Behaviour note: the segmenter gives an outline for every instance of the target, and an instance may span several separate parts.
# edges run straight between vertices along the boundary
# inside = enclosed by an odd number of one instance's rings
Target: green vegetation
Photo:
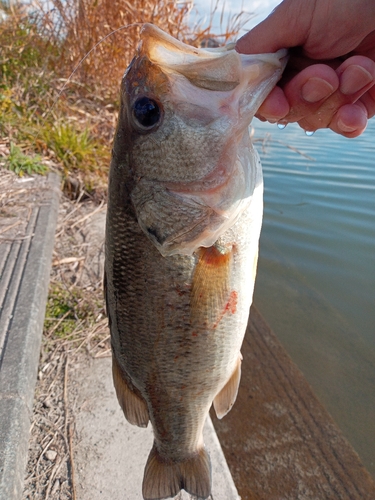
[[[61,172],[63,176],[79,174],[86,190],[104,189],[110,151],[108,127],[102,126],[102,130],[107,129],[107,134],[99,134],[95,126],[100,125],[98,106],[93,106],[88,98],[90,91],[88,84],[75,85],[73,90],[70,88],[59,97],[62,87],[62,76],[70,71],[70,67],[60,65],[64,41],[58,34],[59,26],[49,25],[43,11],[28,11],[22,4],[12,4],[12,8],[3,5],[2,9],[5,14],[0,19],[0,45],[2,49],[0,60],[0,138],[9,154],[0,164],[20,175],[29,174],[43,174],[48,171],[48,165]],[[98,99],[93,95],[92,102]]]
[[[65,340],[76,340],[77,334],[82,334],[82,324],[88,329],[95,323],[95,314],[102,310],[103,306],[102,301],[97,304],[87,299],[82,288],[76,287],[65,288],[63,284],[52,283],[50,286],[45,318],[44,329],[48,337],[58,338]]]
[[[108,153],[104,145],[95,140],[86,127],[81,131],[68,122],[63,122],[51,128],[44,127],[43,134],[48,148],[52,150],[63,166],[66,174],[73,168],[80,168],[89,171],[95,171],[103,161],[108,160]]]
[[[78,319],[75,312],[80,299],[60,286],[55,285],[50,287],[48,300],[46,308],[45,323],[45,331],[53,331],[54,336],[65,339],[69,339],[73,332]]]
[[[47,166],[42,163],[42,159],[39,155],[33,157],[23,154],[21,150],[16,146],[12,143],[10,143],[10,150],[9,155],[5,161],[5,167],[12,171],[21,176],[25,174],[25,173],[31,175],[34,173],[39,174],[45,174],[47,170]]]

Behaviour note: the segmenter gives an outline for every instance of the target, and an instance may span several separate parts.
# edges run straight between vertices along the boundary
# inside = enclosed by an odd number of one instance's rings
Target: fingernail
[[[353,132],[357,130],[357,127],[354,127],[346,125],[340,118],[337,122],[337,125],[338,127],[342,132],[349,133]]]
[[[317,77],[313,77],[308,80],[301,88],[301,95],[304,100],[310,103],[316,103],[332,94],[334,90],[333,86],[326,81],[322,79]]]
[[[353,94],[359,91],[364,87],[374,80],[371,74],[366,70],[362,67],[357,65],[352,65],[347,67],[341,76],[340,81],[340,89],[343,94]]]

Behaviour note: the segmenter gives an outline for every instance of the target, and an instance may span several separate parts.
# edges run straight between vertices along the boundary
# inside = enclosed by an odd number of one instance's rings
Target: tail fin
[[[199,500],[205,500],[211,495],[211,466],[209,456],[205,448],[201,448],[196,454],[183,461],[179,462],[166,461],[161,458],[154,443],[146,464],[142,489],[144,500],[159,500],[174,497],[183,489],[191,495],[195,496]]]

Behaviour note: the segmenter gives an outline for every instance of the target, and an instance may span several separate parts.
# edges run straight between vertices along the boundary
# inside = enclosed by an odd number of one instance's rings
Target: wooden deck
[[[231,412],[221,421],[212,415],[212,419],[234,480],[242,500],[375,500],[375,482],[361,463],[359,458],[328,413],[317,399],[308,383],[289,357],[258,311],[253,306],[243,346],[242,380],[237,400]]]

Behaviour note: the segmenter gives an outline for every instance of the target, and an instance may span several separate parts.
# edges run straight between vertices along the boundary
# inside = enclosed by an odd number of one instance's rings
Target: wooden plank
[[[256,308],[252,307],[249,323],[242,350],[243,358],[242,380],[237,400],[231,412],[221,421],[213,416],[213,422],[240,496],[244,500],[375,500],[375,483],[355,452],[333,420],[318,400],[306,380],[287,354]]]

